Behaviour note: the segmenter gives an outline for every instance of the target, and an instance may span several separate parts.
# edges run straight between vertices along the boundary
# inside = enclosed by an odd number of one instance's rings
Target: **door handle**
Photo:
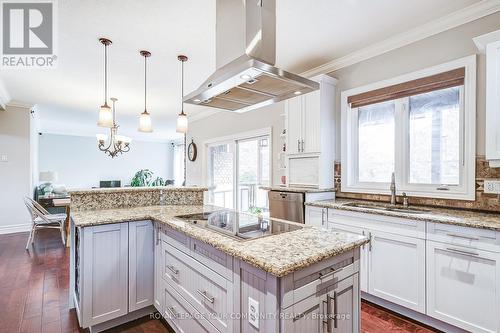
[[[322,212],[322,226],[323,226],[325,221],[324,216],[325,211],[323,207]]]
[[[332,313],[331,308],[331,299],[330,295],[327,294],[327,329],[327,333],[330,333],[331,331],[331,317]]]
[[[304,152],[305,143],[303,139],[302,142],[302,152]]]
[[[171,265],[167,265],[166,267],[175,275],[177,276],[179,274],[179,270],[175,268],[175,267]]]
[[[449,247],[445,249],[451,252],[460,253],[458,254],[468,255],[479,256],[479,254],[471,251],[467,251],[459,249],[451,248],[449,248]]]
[[[301,145],[300,140],[298,140],[298,144],[297,149],[298,152],[301,152]]]
[[[173,306],[169,306],[168,308],[167,306],[167,310],[172,318],[176,318],[178,317],[178,313],[176,313],[174,308]]]

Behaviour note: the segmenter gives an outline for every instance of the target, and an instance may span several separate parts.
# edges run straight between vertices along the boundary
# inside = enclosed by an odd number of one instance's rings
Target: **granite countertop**
[[[109,188],[103,188],[81,189],[75,189],[67,191],[70,194],[83,194],[106,193],[111,193],[132,192],[153,191],[157,190],[176,191],[182,192],[189,191],[187,192],[194,191],[206,191],[209,189],[206,187],[183,187],[171,186],[139,187],[135,187],[127,186],[129,187]]]
[[[317,189],[319,188],[298,187],[292,187],[272,186],[262,186],[259,188],[263,190],[274,191],[288,192],[305,193],[316,193],[329,192],[333,192],[336,190],[333,188],[323,188]]]
[[[211,230],[202,228],[190,223],[175,218],[175,216],[216,210],[221,208],[212,206],[174,205],[170,206],[154,206],[114,209],[80,211],[71,213],[71,217],[76,227],[83,227],[128,221],[141,220],[151,220],[162,223],[193,238],[200,240],[232,256],[242,260],[273,275],[280,277],[284,276],[313,264],[363,245],[369,241],[366,237],[348,233],[329,231],[319,228],[302,225],[303,229],[256,239],[241,241]],[[294,224],[294,222],[285,222]]]
[[[500,214],[480,212],[476,211],[453,209],[449,209],[437,207],[425,206],[410,206],[409,208],[427,210],[423,213],[412,213],[397,211],[379,210],[371,208],[350,206],[345,204],[352,203],[370,204],[383,207],[387,207],[391,204],[380,202],[363,200],[349,199],[338,199],[332,200],[306,202],[305,205],[343,210],[357,212],[404,218],[413,220],[435,222],[460,226],[479,228],[500,231]],[[398,207],[403,208],[400,204]]]

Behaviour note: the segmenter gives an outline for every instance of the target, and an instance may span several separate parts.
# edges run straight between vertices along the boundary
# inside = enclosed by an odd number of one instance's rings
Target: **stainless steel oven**
[[[300,223],[304,223],[305,214],[304,211],[304,193],[287,192],[277,191],[269,191],[268,193],[270,213],[270,217],[272,217]]]

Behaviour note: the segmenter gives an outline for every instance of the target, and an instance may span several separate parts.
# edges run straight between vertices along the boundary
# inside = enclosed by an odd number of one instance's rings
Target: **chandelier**
[[[103,151],[109,156],[113,158],[119,154],[125,153],[130,151],[130,146],[131,138],[117,134],[119,125],[118,127],[115,120],[116,112],[115,104],[118,98],[110,98],[112,102],[112,126],[110,129],[110,135],[108,144],[105,142],[108,141],[108,136],[104,134],[97,134],[98,146],[99,150]]]

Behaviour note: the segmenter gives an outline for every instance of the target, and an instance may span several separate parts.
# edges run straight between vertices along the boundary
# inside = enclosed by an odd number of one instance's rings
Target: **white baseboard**
[[[28,223],[24,224],[20,224],[10,225],[0,226],[0,235],[3,234],[9,234],[13,233],[26,232],[30,231],[31,227],[31,223]]]

